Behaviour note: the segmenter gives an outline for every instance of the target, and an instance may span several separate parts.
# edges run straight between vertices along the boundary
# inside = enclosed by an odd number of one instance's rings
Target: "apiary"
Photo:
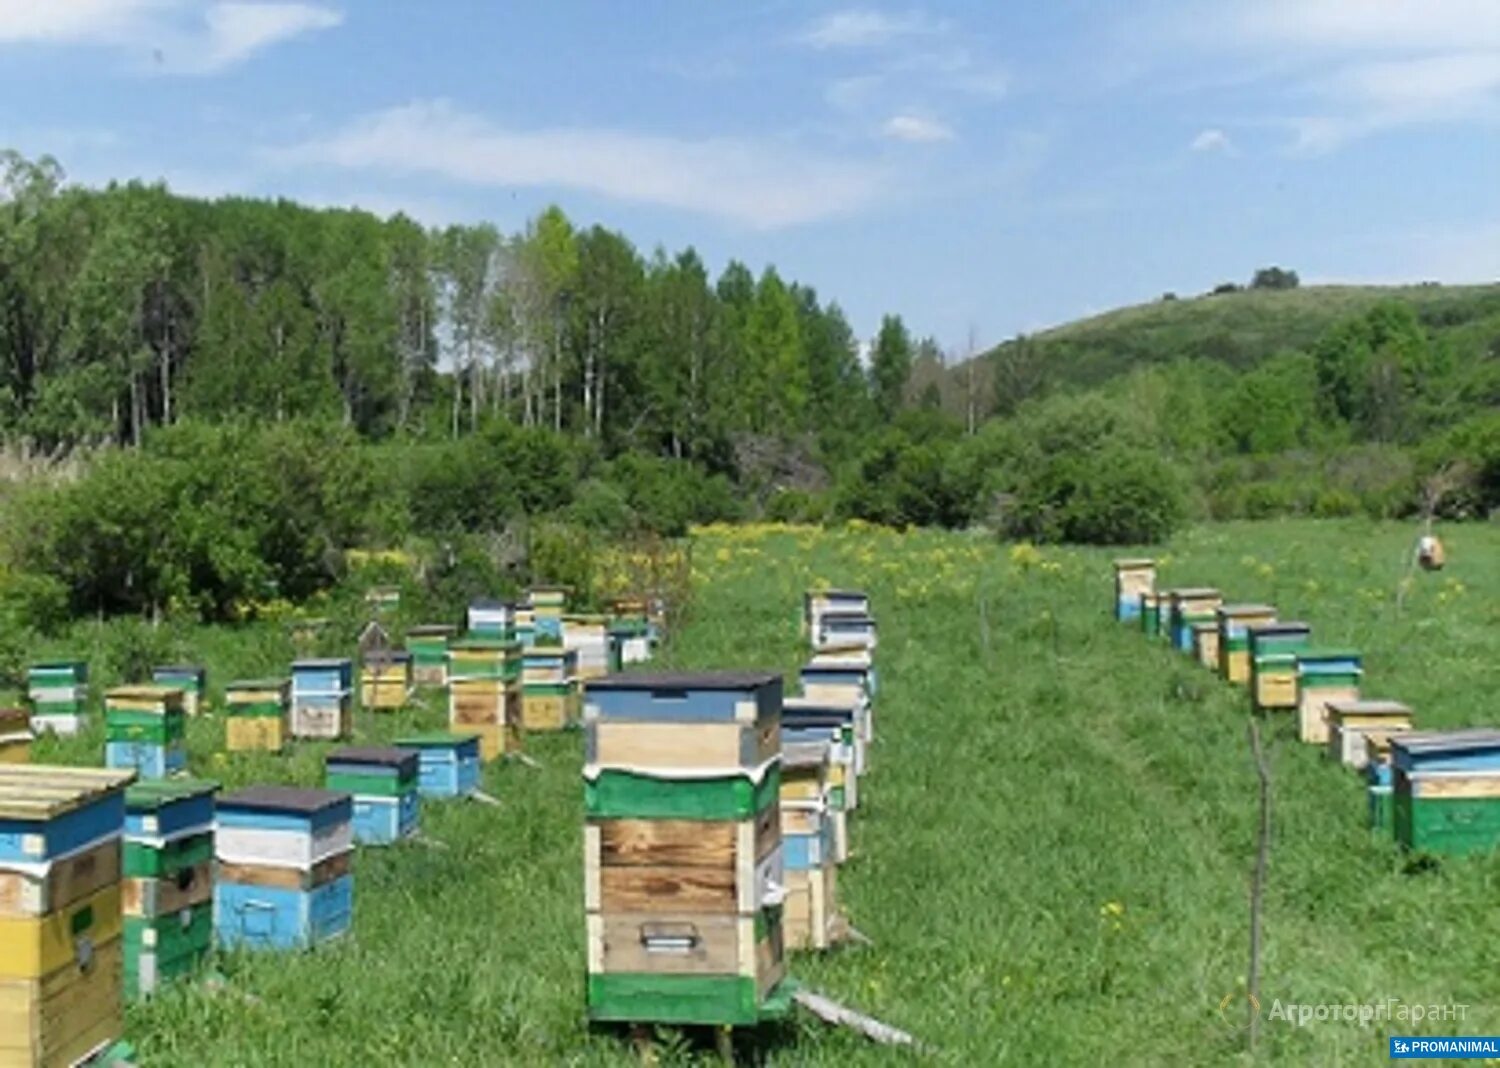
[[[123,1029],[123,917],[121,894],[121,840],[125,825],[124,789],[135,776],[129,771],[24,765],[0,765],[0,1022],[0,1064],[65,1068],[86,1059],[120,1039]]]
[[[1228,682],[1241,685],[1248,685],[1250,678],[1249,630],[1251,626],[1272,623],[1276,618],[1276,610],[1270,606],[1250,604],[1222,605],[1215,614],[1219,630],[1219,674]]]
[[[342,740],[349,736],[352,726],[352,662],[347,659],[305,659],[292,662],[290,733],[293,738],[331,740]]]
[[[62,736],[76,735],[82,728],[87,709],[88,685],[87,663],[81,661],[59,660],[33,664],[28,671],[28,698],[31,710],[31,728],[38,735],[49,731]]]
[[[1500,731],[1489,729],[1397,733],[1390,739],[1395,782],[1394,831],[1396,840],[1409,851],[1437,854],[1490,853],[1500,842]]]
[[[782,915],[784,873],[779,812],[781,679],[770,673],[613,675],[588,684],[585,729],[585,888],[588,1013],[592,1020],[687,1025],[752,1025],[785,1011]]]
[[[1299,738],[1307,744],[1324,745],[1328,739],[1328,706],[1330,702],[1353,702],[1359,699],[1363,660],[1356,651],[1305,649],[1297,653]]]
[[[127,854],[126,873],[123,883],[125,994],[132,999],[148,995],[165,982],[191,973],[208,953],[212,943],[213,877],[212,850],[217,782],[178,778],[133,784],[126,792],[125,848]]]
[[[220,947],[282,950],[309,948],[347,933],[353,919],[353,879],[350,861],[353,846],[352,799],[348,793],[278,786],[256,786],[221,797],[217,810],[215,848],[219,874],[214,891],[214,931]]]
[[[409,652],[393,650],[370,654],[364,658],[361,670],[361,703],[365,708],[376,711],[394,711],[407,706],[413,691],[412,656]]]
[[[287,711],[289,684],[287,679],[236,680],[225,686],[226,747],[229,751],[280,750],[285,743],[287,732]]]
[[[407,630],[405,644],[412,657],[412,672],[414,684],[418,686],[443,686],[447,684],[448,648],[455,636],[455,628],[448,625],[435,624],[414,626]]]
[[[505,754],[521,752],[523,746],[522,648],[518,643],[489,640],[469,640],[453,644],[449,652],[449,724],[454,731],[476,733],[479,737],[481,758],[487,763]]]
[[[185,715],[182,690],[157,685],[114,687],[105,693],[106,763],[108,767],[134,770],[144,779],[160,779],[184,770],[187,762]]]
[[[1390,739],[1392,735],[1413,730],[1412,710],[1402,703],[1382,700],[1334,700],[1327,705],[1327,754],[1330,758],[1356,770],[1364,769],[1368,756],[1368,742],[1373,739],[1381,741]]]
[[[1310,638],[1310,627],[1304,623],[1294,622],[1257,623],[1248,627],[1250,667],[1250,683],[1252,706],[1259,711],[1276,711],[1295,710],[1298,705],[1298,682],[1297,655],[1307,648]]]
[[[1141,610],[1141,594],[1154,593],[1156,581],[1156,563],[1153,559],[1134,558],[1130,559],[1118,559],[1114,561],[1114,611],[1116,619],[1123,622],[1138,622]]]
[[[325,758],[325,787],[330,791],[348,793],[352,798],[352,825],[354,842],[367,845],[389,845],[417,833],[419,813],[418,783],[420,758],[416,750],[392,747],[345,747],[331,750]]]

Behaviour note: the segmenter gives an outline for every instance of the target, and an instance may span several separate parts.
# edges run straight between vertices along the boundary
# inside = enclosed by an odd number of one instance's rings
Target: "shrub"
[[[1107,447],[1091,452],[1058,454],[1044,461],[1021,485],[1009,514],[1012,534],[1041,540],[1104,544],[1131,544],[1157,542],[1169,536],[1186,517],[1186,501],[1183,486],[1174,469],[1153,452],[1125,447]]]

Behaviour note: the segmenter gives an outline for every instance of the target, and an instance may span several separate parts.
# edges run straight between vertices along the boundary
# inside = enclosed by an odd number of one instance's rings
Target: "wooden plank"
[[[0,869],[0,917],[38,916],[66,907],[120,880],[122,845],[118,837],[107,842],[53,862],[46,875],[36,876]]]
[[[590,916],[590,926],[595,935],[590,957],[599,964],[594,973],[639,973],[755,976],[758,963],[755,942],[755,918],[748,916],[684,913],[666,918],[651,913],[608,913]]]
[[[682,820],[620,820],[598,820],[593,824],[600,834],[600,866],[669,867],[690,867],[729,870],[734,866],[738,823]]]
[[[1423,799],[1458,798],[1500,798],[1500,775],[1479,775],[1445,774],[1441,775],[1422,775],[1411,779],[1413,796]]]
[[[607,867],[600,870],[600,908],[605,913],[629,912],[658,915],[688,912],[709,913],[735,913],[738,909],[737,879],[733,870],[692,867],[651,866],[647,867]]]
[[[306,890],[321,886],[348,874],[352,869],[353,850],[351,849],[314,865],[310,872],[288,868],[218,862],[217,877],[219,882],[295,890]]]

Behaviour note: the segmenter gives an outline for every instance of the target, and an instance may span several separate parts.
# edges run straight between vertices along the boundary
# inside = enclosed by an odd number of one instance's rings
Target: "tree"
[[[804,359],[797,307],[789,290],[774,269],[767,268],[758,283],[745,325],[743,341],[748,378],[745,400],[749,407],[749,429],[757,433],[787,436],[802,430],[808,403],[809,385],[808,367]]]
[[[885,419],[890,419],[900,410],[911,371],[913,355],[910,336],[900,316],[888,315],[883,318],[874,347],[871,364],[872,389],[878,414]]]
[[[1295,271],[1274,266],[1259,269],[1254,273],[1250,286],[1252,290],[1288,290],[1297,288],[1300,283],[1299,277]]]
[[[995,412],[1003,416],[1013,415],[1024,402],[1042,394],[1048,386],[1049,368],[1043,350],[1027,335],[1021,334],[1012,340],[997,347],[991,357]]]

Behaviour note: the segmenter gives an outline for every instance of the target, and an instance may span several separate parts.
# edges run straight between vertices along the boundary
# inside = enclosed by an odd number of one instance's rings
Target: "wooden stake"
[[[540,770],[542,766],[535,760],[525,753],[516,752],[516,753],[509,754],[509,758],[518,762],[531,769]]]
[[[469,795],[472,799],[491,806],[501,806],[501,801],[488,793],[476,789]]]
[[[647,1025],[632,1025],[631,1030],[631,1040],[642,1065],[647,1066],[655,1066],[658,1062],[657,1054],[651,1030]]]
[[[733,1042],[733,1029],[728,1026],[716,1026],[714,1030],[716,1050],[721,1061],[727,1065],[733,1065],[735,1061]]]
[[[912,1035],[841,1005],[824,996],[805,989],[798,989],[793,996],[797,1003],[828,1024],[850,1028],[877,1042],[888,1045],[902,1045],[920,1048]]]

